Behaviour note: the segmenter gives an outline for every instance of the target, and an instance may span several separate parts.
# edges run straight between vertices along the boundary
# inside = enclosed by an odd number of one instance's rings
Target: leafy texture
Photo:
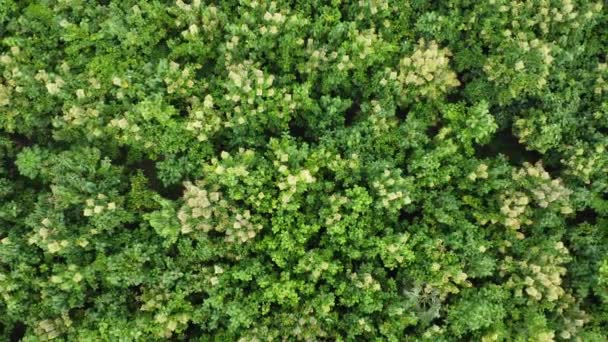
[[[185,340],[250,341],[294,340],[379,341],[605,341],[608,337],[608,121],[607,14],[602,1],[573,0],[403,1],[372,0],[352,1],[139,1],[26,1],[0,0],[0,340],[137,341]]]

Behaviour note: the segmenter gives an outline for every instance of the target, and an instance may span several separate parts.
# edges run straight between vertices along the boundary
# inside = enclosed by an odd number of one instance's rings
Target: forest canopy
[[[451,0],[290,0],[171,1],[151,0],[0,0],[0,340],[13,341],[279,341],[607,341],[608,329],[608,14],[602,0]]]

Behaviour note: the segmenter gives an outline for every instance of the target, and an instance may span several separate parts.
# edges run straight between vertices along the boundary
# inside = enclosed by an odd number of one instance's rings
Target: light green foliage
[[[343,1],[62,0],[28,1],[0,0],[0,340],[135,341],[193,340],[198,341],[366,341],[605,341],[608,337],[608,153],[608,18],[602,1],[576,0],[397,1],[379,0]]]

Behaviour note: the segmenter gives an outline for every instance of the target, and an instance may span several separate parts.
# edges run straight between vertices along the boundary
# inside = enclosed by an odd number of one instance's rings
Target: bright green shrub
[[[505,1],[256,1],[166,1],[0,0],[0,335],[2,340],[152,341],[156,340],[519,341],[605,341],[608,337],[608,145],[608,19],[602,1],[571,0]]]

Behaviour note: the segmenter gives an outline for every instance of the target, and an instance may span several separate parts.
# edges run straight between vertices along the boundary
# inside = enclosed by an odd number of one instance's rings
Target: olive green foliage
[[[264,341],[279,340],[394,341],[605,341],[608,335],[608,14],[600,0],[482,0],[427,1],[417,0],[170,1],[0,0],[0,340],[138,341],[170,340]]]

